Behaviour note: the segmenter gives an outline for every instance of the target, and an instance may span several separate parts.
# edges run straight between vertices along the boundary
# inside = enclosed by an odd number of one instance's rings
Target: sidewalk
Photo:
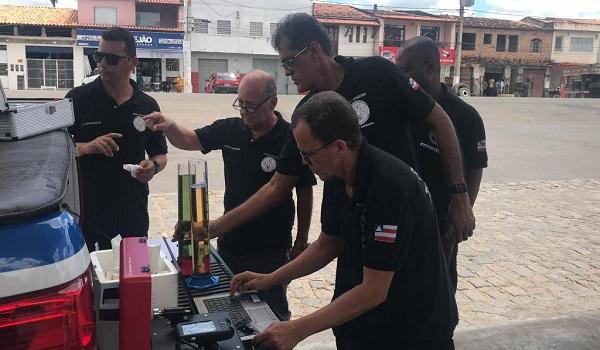
[[[476,326],[487,326],[515,320],[544,319],[575,313],[600,310],[600,236],[597,232],[600,224],[600,181],[576,179],[572,180],[508,183],[483,183],[475,208],[477,227],[473,238],[461,244],[459,251],[459,283],[457,295],[460,317],[458,331]],[[293,318],[305,315],[329,303],[334,285],[335,263],[312,275],[292,282],[288,291]],[[151,233],[168,235],[176,219],[176,194],[150,196]],[[316,239],[319,229],[319,215],[322,187],[315,188],[315,207],[309,240]],[[222,193],[210,192],[211,218],[222,213]]]

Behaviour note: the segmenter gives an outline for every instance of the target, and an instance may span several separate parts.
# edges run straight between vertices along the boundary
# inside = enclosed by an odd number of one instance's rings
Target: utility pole
[[[460,18],[459,29],[455,46],[455,56],[454,71],[453,86],[457,86],[460,82],[460,73],[462,54],[462,41],[464,22],[464,8],[466,7],[473,6],[475,0],[460,0],[460,10],[459,14]]]
[[[193,27],[191,21],[193,21],[191,14],[191,0],[187,0],[186,5],[184,11],[185,15],[184,30],[183,57],[184,69],[184,93],[192,93],[191,74],[191,33]]]

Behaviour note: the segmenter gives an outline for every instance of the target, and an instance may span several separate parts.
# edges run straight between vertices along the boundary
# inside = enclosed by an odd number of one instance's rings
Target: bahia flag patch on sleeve
[[[383,225],[378,225],[375,231],[374,236],[374,240],[377,241],[390,243],[394,243],[396,241],[397,231],[397,225],[385,225],[381,224]]]

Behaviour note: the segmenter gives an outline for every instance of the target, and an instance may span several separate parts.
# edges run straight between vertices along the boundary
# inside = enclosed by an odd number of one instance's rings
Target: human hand
[[[282,321],[280,322],[275,322],[268,326],[265,330],[254,337],[253,344],[257,349],[283,350],[293,349],[299,342],[305,338],[300,332],[300,328],[294,325],[294,321]]]
[[[163,131],[167,129],[173,125],[174,121],[168,118],[160,112],[153,112],[143,117],[144,121],[149,128],[153,131]]]
[[[154,164],[152,160],[143,160],[138,164],[141,168],[138,169],[135,175],[136,179],[137,179],[142,182],[146,183],[150,181],[153,177],[155,174],[155,169]]]
[[[447,231],[449,235],[453,235],[457,244],[471,237],[475,228],[475,219],[469,197],[467,193],[460,193],[458,194],[451,194],[451,198],[448,211],[449,219],[449,226]]]
[[[229,291],[232,297],[236,291],[257,290],[265,290],[270,288],[274,283],[272,278],[272,274],[263,274],[247,271],[236,275],[235,275],[231,281]]]
[[[188,221],[178,221],[174,227],[174,231],[171,242],[175,242],[180,241],[187,239],[191,239],[191,233],[190,222]]]
[[[92,141],[84,144],[84,154],[102,154],[108,157],[112,157],[119,149],[119,147],[115,140],[122,137],[122,134],[116,133],[109,133],[98,137]]]

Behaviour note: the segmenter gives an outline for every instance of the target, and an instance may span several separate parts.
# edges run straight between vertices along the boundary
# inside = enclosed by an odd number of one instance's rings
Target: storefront
[[[144,90],[159,91],[163,81],[172,81],[179,77],[183,77],[183,32],[158,32],[132,31],[136,41],[136,50],[139,63],[136,70],[136,74],[144,81]],[[92,59],[91,54],[97,49],[103,30],[101,29],[77,29],[77,46],[81,46],[85,47],[84,54],[87,58],[83,64],[89,65],[87,69],[88,74],[93,74],[96,64]]]

